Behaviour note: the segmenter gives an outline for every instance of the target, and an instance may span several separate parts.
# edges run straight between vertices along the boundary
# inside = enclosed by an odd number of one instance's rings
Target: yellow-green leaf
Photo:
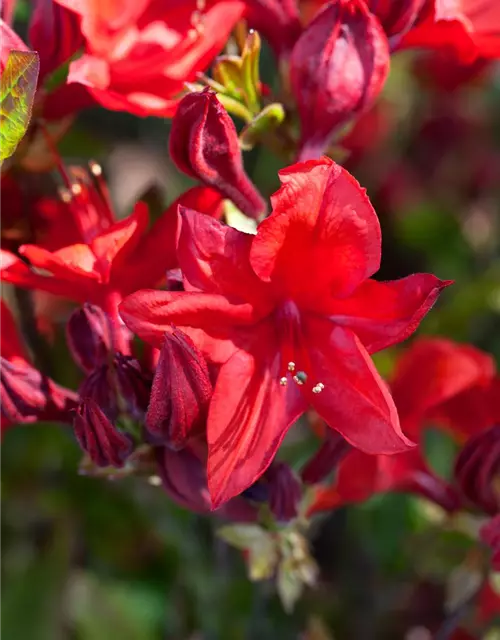
[[[31,116],[39,69],[39,57],[36,52],[28,51],[10,51],[6,65],[0,80],[1,84],[0,99],[0,159],[3,160],[11,156],[26,132]]]

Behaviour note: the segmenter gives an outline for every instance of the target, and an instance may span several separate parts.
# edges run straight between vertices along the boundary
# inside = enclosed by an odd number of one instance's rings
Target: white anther
[[[97,177],[102,175],[102,167],[97,163],[93,161],[92,160],[89,164],[90,169],[92,174]]]
[[[82,192],[82,188],[80,184],[76,183],[75,183],[71,185],[71,192],[75,195],[80,195]]]
[[[288,365],[288,370],[290,371],[294,371],[296,366],[294,362],[289,362]]]
[[[280,378],[280,382],[279,380],[281,386],[286,386],[287,384],[287,378],[285,377]]]

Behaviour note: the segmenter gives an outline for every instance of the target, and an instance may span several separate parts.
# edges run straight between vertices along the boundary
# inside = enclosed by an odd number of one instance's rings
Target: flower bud
[[[199,443],[196,443],[195,450],[189,446],[179,451],[174,451],[166,447],[159,447],[155,449],[155,453],[158,466],[158,473],[162,480],[164,490],[176,503],[192,511],[200,513],[208,513],[211,508],[211,501],[207,485],[206,464],[205,456],[201,454]],[[236,497],[226,503],[216,511],[218,515],[237,521],[256,521],[257,514],[256,509],[250,504],[240,497]]]
[[[500,425],[496,425],[475,435],[468,440],[457,458],[454,471],[456,480],[462,493],[470,502],[489,514],[494,515],[500,511],[500,493],[496,485],[500,476]]]
[[[172,121],[170,137],[170,155],[177,167],[183,172],[218,190],[225,197],[231,199],[242,212],[252,217],[258,217],[266,211],[266,204],[244,170],[237,132],[233,122],[213,91],[207,90],[190,93],[183,98]]]
[[[0,363],[1,413],[2,417],[13,423],[28,423],[43,420],[50,420],[71,423],[70,412],[76,404],[76,394],[58,385],[27,363],[20,361],[12,362],[0,356]]]
[[[32,48],[38,52],[40,57],[40,79],[44,78],[69,60],[85,43],[80,27],[80,20],[76,13],[51,0],[35,0],[29,31],[29,38]]]
[[[73,358],[83,371],[90,372],[105,362],[111,345],[109,324],[106,314],[100,307],[86,303],[83,307],[74,311],[67,322],[66,330],[67,342]]]
[[[297,0],[247,0],[246,4],[247,8],[246,18],[249,25],[263,35],[274,51],[278,59],[290,52],[302,31]]]
[[[383,87],[389,68],[389,47],[387,38],[378,20],[367,8],[363,0],[336,0],[327,4],[305,30],[293,49],[290,60],[290,77],[292,90],[297,103],[301,124],[300,160],[317,158],[325,151],[334,133],[350,119],[372,105]]]
[[[165,444],[173,449],[180,449],[184,447],[189,438],[204,429],[212,388],[207,365],[201,353],[188,336],[174,327],[172,333],[166,333],[152,385],[149,407],[146,416],[145,437],[151,444]]]
[[[399,0],[395,3],[394,0],[368,0],[366,3],[371,12],[378,18],[388,38],[393,38],[398,41],[412,26],[416,20],[424,4],[424,0]]]
[[[282,462],[274,462],[265,473],[265,477],[268,483],[268,496],[270,508],[278,521],[288,521],[297,516],[299,503],[302,495],[300,482],[287,464]]]
[[[97,404],[107,417],[113,422],[117,419],[119,412],[118,400],[112,375],[108,364],[103,364],[89,373],[79,388],[79,395],[82,400],[90,399]]]
[[[135,419],[139,421],[143,420],[147,410],[150,397],[151,383],[151,377],[145,373],[138,360],[130,356],[126,356],[120,353],[116,353],[113,362],[114,369],[119,393],[127,408],[128,414]]]
[[[73,425],[75,435],[81,447],[89,456],[94,464],[101,467],[112,466],[120,468],[133,449],[133,441],[130,435],[119,431],[109,420],[96,402],[92,398],[87,398],[78,406]]]

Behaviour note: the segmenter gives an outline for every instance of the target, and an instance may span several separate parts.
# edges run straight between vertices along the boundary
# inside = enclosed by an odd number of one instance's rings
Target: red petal
[[[98,261],[100,271],[104,280],[112,279],[117,281],[120,277],[120,271],[126,264],[141,238],[147,227],[149,218],[147,205],[139,201],[131,215],[112,226],[92,240],[90,246]],[[145,268],[141,265],[140,269]]]
[[[326,157],[320,160],[300,163],[280,172],[280,176],[283,186],[272,198],[273,212],[270,217],[263,221],[253,242],[250,257],[252,266],[259,277],[280,287],[302,307],[319,310],[332,295],[342,297],[348,295],[367,277],[373,274],[380,266],[381,235],[378,219],[364,191],[353,177],[341,167]]]
[[[329,306],[329,312],[333,321],[354,331],[368,351],[373,353],[404,340],[414,332],[423,318],[433,305],[442,289],[450,285],[453,281],[442,281],[430,274],[415,274],[395,281],[381,282],[368,280],[360,285],[348,299],[332,301]]]
[[[209,410],[207,437],[209,446],[208,469],[208,484],[214,509],[246,489],[258,479],[271,463],[282,440],[289,428],[307,407],[296,385],[280,386],[280,358],[278,353],[267,362],[264,358],[239,350],[221,368]],[[262,342],[267,341],[262,335]]]
[[[405,432],[414,438],[418,438],[422,420],[427,413],[447,401],[451,401],[463,395],[465,391],[489,381],[494,375],[495,367],[492,357],[469,345],[455,343],[443,338],[430,338],[418,340],[407,349],[398,361],[394,378],[391,386],[393,395]],[[475,404],[472,397],[470,410],[461,404],[461,413],[465,418],[470,417],[474,423],[478,416],[473,417]],[[484,392],[482,401],[477,404],[484,404]]]
[[[188,334],[202,352],[213,361],[225,361],[236,347],[234,343],[243,340],[246,329],[261,319],[250,304],[233,304],[221,295],[190,292],[172,292],[152,290],[141,290],[127,297],[120,305],[120,314],[127,326],[141,338],[159,348],[162,346],[164,332],[170,332],[172,323]]]
[[[96,258],[87,244],[76,244],[51,252],[41,247],[33,245],[24,245],[20,247],[19,253],[29,260],[33,266],[48,271],[54,276],[63,280],[72,281],[76,283],[84,282],[88,282],[89,279],[98,280],[100,276],[96,262]]]
[[[307,372],[311,383],[303,386],[303,393],[314,408],[330,427],[340,432],[349,443],[367,453],[374,454],[392,454],[408,450],[414,444],[406,438],[400,428],[397,411],[387,386],[378,373],[368,354],[358,338],[351,331],[316,318],[308,317],[304,319],[303,343],[305,356],[309,358],[311,370]],[[312,387],[321,382],[324,386],[323,392],[316,394],[311,392]]]
[[[23,288],[44,291],[65,297],[72,300],[84,302],[90,299],[90,286],[92,282],[90,278],[83,278],[76,287],[74,279],[69,279],[65,277],[61,278],[41,275],[33,272],[28,265],[13,254],[4,250],[0,250],[2,280]]]
[[[250,266],[249,255],[254,236],[239,231],[195,211],[180,208],[181,226],[177,250],[180,265],[189,289],[224,295],[233,302],[251,302],[255,304],[264,302],[266,286],[256,275]]]

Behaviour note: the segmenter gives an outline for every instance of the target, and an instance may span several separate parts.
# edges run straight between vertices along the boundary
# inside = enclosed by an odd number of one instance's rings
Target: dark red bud
[[[368,0],[366,3],[371,12],[376,15],[389,38],[393,38],[397,41],[410,29],[415,22],[424,4],[425,0],[399,0],[396,2],[393,0]]]
[[[85,379],[79,389],[79,395],[82,400],[92,399],[101,409],[110,420],[115,422],[119,413],[118,401],[116,395],[116,391],[113,377],[108,364],[104,364],[92,371]]]
[[[65,8],[53,0],[36,0],[29,28],[29,38],[31,47],[39,53],[40,61],[40,80],[65,63],[84,45],[84,39],[80,27],[80,19],[76,13]]]
[[[89,372],[101,365],[106,361],[111,344],[109,321],[104,311],[99,307],[87,303],[81,308],[74,311],[67,322],[66,330],[67,342],[73,358],[83,371]]]
[[[500,511],[500,494],[497,485],[500,474],[500,425],[496,425],[475,435],[468,440],[457,458],[455,466],[455,477],[458,485],[464,496],[473,504],[489,514],[494,515]]]
[[[291,469],[286,463],[280,462],[274,462],[269,468],[265,474],[265,478],[268,484],[268,495],[269,505],[276,518],[280,521],[287,521],[292,519],[297,516],[298,510],[298,505],[302,496],[301,485],[298,479]]]
[[[217,98],[214,92],[207,89],[202,92],[194,92],[187,95],[180,102],[172,122],[169,144],[171,158],[181,171],[216,189],[225,197],[231,199],[242,212],[253,217],[258,217],[266,212],[266,204],[245,172],[236,129],[231,118]]]
[[[500,514],[497,515],[481,528],[480,532],[480,536],[484,543],[491,547],[492,551],[491,566],[494,571],[500,571]]]
[[[160,447],[155,450],[158,467],[158,473],[162,480],[163,487],[172,500],[178,504],[194,512],[205,513],[211,511],[211,501],[207,486],[206,463],[205,457],[200,455],[189,447],[187,447],[180,451],[174,451],[166,447]],[[256,520],[257,513],[254,507],[241,498],[234,498],[217,510],[217,514],[235,521],[252,521]]]
[[[58,385],[27,363],[18,362],[13,363],[0,356],[1,416],[14,423],[27,423],[42,420],[51,420],[71,423],[70,411],[76,406],[77,395],[72,392]]]
[[[424,469],[422,470],[416,470],[407,478],[399,483],[396,488],[399,491],[417,494],[433,502],[450,514],[459,510],[463,507],[463,503],[459,494],[455,487],[433,473]]]
[[[292,90],[296,100],[301,122],[301,138],[299,159],[303,160],[320,157],[328,146],[335,132],[350,119],[372,105],[382,89],[389,70],[389,47],[387,38],[378,20],[367,8],[363,0],[336,0],[327,4],[309,25],[296,44],[290,57],[290,77]]]
[[[119,392],[123,400],[126,404],[129,415],[135,419],[141,421],[144,419],[148,406],[150,395],[152,380],[152,376],[146,373],[136,359],[130,356],[125,356],[120,353],[116,353],[113,364]]]
[[[89,456],[95,465],[102,467],[111,466],[120,468],[133,449],[133,441],[130,435],[119,431],[109,420],[94,400],[87,398],[78,406],[73,424],[75,435],[81,447]]]
[[[299,37],[303,29],[301,23],[299,10],[296,0],[246,0],[246,18],[249,26],[257,30],[267,41],[273,49],[278,58],[288,54]]]
[[[146,417],[145,437],[151,444],[165,444],[174,449],[179,449],[185,446],[190,438],[204,429],[208,407],[212,394],[212,388],[207,365],[201,353],[186,334],[174,328],[172,333],[166,333],[153,382],[149,406]]]
[[[352,448],[351,445],[338,433],[328,428],[325,439],[318,450],[308,462],[302,470],[301,475],[302,481],[307,484],[315,484],[320,482],[326,478],[330,473],[336,469],[338,465],[344,457]]]

